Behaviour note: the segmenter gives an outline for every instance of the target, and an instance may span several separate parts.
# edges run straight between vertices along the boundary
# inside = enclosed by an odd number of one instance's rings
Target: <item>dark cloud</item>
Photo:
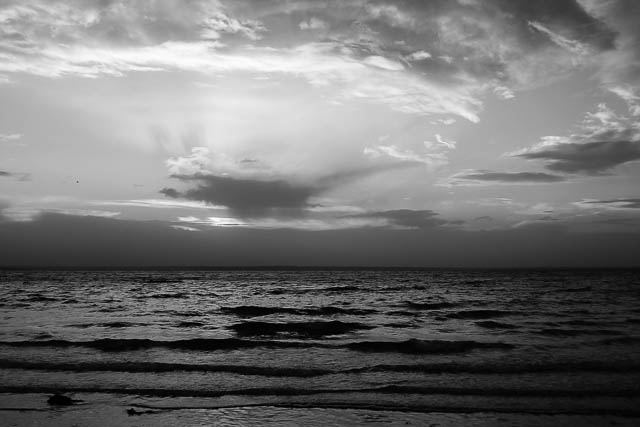
[[[159,191],[159,192],[167,197],[174,198],[179,198],[181,197],[181,193],[176,190],[172,188],[164,188]]]
[[[416,228],[421,229],[430,228],[445,224],[448,222],[440,218],[439,219],[437,213],[431,210],[420,210],[400,209],[398,210],[393,210],[370,212],[361,214],[349,215],[348,218],[362,218],[383,219],[388,221],[390,225],[409,228]]]
[[[418,162],[403,161],[391,163],[375,164],[370,166],[339,172],[318,178],[311,184],[293,183],[283,180],[269,180],[245,179],[201,173],[190,175],[172,175],[172,177],[187,183],[196,183],[196,187],[181,191],[171,188],[163,188],[160,193],[171,198],[180,198],[204,202],[209,204],[226,206],[237,215],[243,217],[282,216],[300,215],[303,209],[311,206],[309,199],[333,188],[367,176],[386,171],[418,166]]]
[[[4,171],[0,170],[0,177],[13,178],[19,181],[26,181],[30,180],[31,175],[27,173],[17,173]]]
[[[640,159],[640,142],[624,141],[600,141],[596,142],[557,144],[549,147],[516,155],[528,159],[538,159],[547,161],[547,169],[560,172],[575,173],[598,174],[606,171],[624,163]]]
[[[567,179],[561,176],[538,172],[504,172],[482,171],[475,172],[456,176],[457,179],[510,183],[547,183],[564,181]]]
[[[238,214],[244,216],[262,216],[274,209],[281,209],[298,210],[308,206],[308,199],[323,189],[311,186],[292,184],[283,180],[264,181],[248,179],[240,179],[211,175],[197,174],[195,175],[175,175],[174,177],[185,182],[196,182],[197,186],[183,192],[170,188],[166,188],[160,191],[165,196],[173,198],[181,198],[226,206]]]
[[[269,28],[277,27],[285,34],[298,33],[301,40],[312,41],[315,34],[323,36],[335,44],[338,52],[348,48],[354,56],[362,58],[373,54],[402,61],[414,70],[441,84],[463,84],[471,76],[483,79],[495,79],[509,83],[511,70],[509,62],[516,61],[549,48],[560,49],[547,33],[535,29],[530,23],[538,23],[564,38],[587,46],[594,52],[614,49],[617,33],[600,20],[589,13],[575,0],[487,0],[471,2],[462,2],[446,0],[391,0],[387,1],[281,2],[234,1],[232,7],[242,14],[256,15]],[[317,32],[300,30],[299,22],[307,22],[312,17],[326,23],[325,28]],[[266,31],[259,43],[270,45],[283,42],[281,31]],[[409,58],[417,51],[429,52],[431,57],[416,61]],[[555,72],[553,66],[545,66],[541,74]],[[554,58],[564,61],[564,57],[545,57],[546,62]]]
[[[510,14],[511,19],[518,21],[523,29],[530,21],[539,22],[548,25],[565,37],[585,43],[602,50],[615,49],[616,32],[606,26],[602,21],[588,13],[576,0],[496,0],[488,3],[494,4],[499,11]]]
[[[640,209],[640,198],[628,198],[626,199],[598,200],[582,202],[588,204],[607,205],[611,205],[616,207],[632,209]]]

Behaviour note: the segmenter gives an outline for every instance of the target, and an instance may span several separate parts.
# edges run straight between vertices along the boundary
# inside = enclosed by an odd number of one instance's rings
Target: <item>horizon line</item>
[[[192,266],[188,265],[184,266],[176,265],[168,266],[146,265],[102,266],[96,265],[92,266],[72,265],[36,265],[32,266],[0,266],[0,271],[50,270],[67,271],[121,271],[184,270],[234,271],[245,270],[251,270],[255,271],[266,270],[276,271],[297,270],[335,270],[339,271],[360,270],[416,270],[420,271],[435,270],[640,270],[640,266],[636,265],[626,266],[613,266],[609,265],[597,266],[386,266],[346,265],[342,266],[322,265],[250,265]]]

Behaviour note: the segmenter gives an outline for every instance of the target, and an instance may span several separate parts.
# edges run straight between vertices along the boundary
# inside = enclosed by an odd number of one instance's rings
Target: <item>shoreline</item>
[[[73,425],[85,427],[124,426],[154,427],[184,425],[200,425],[204,423],[220,423],[224,425],[325,425],[329,423],[333,425],[436,425],[443,427],[462,425],[486,426],[501,425],[539,426],[563,425],[600,426],[606,425],[635,426],[640,416],[640,412],[597,414],[510,410],[505,408],[497,409],[427,407],[415,405],[400,406],[331,402],[252,402],[250,397],[246,397],[241,401],[229,396],[216,399],[192,398],[155,398],[136,395],[121,395],[105,393],[74,393],[73,397],[83,402],[68,406],[49,406],[46,401],[50,394],[38,393],[1,393],[0,398],[0,417],[6,426],[45,426],[59,427]]]

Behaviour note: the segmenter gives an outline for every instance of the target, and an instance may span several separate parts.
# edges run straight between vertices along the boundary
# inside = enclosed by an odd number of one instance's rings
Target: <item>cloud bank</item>
[[[577,174],[599,174],[607,172],[620,165],[640,159],[640,122],[632,117],[617,114],[605,104],[600,104],[595,112],[587,114],[583,122],[577,126],[578,131],[568,136],[549,136],[543,137],[540,143],[532,147],[512,153],[515,156],[531,160],[541,160],[545,162],[545,167],[552,171]]]

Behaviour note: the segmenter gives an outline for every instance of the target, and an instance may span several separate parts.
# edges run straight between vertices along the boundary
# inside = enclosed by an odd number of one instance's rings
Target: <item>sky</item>
[[[0,265],[373,265],[456,267],[585,266],[640,266],[640,2],[632,0],[429,0],[422,1],[116,0],[37,1],[0,0]]]

